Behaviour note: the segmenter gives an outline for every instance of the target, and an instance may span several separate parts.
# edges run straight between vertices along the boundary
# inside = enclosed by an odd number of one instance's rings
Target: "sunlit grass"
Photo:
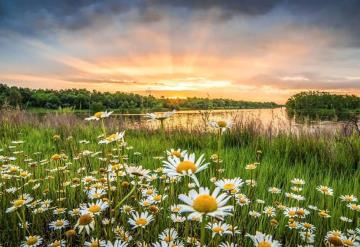
[[[159,241],[159,236],[166,228],[174,228],[178,234],[177,240],[189,246],[190,238],[209,246],[218,246],[226,241],[241,246],[253,246],[251,238],[247,234],[255,235],[257,231],[270,235],[285,246],[306,245],[299,226],[306,221],[317,229],[311,231],[314,238],[313,246],[322,246],[329,231],[340,230],[342,245],[349,236],[347,229],[354,229],[359,226],[359,209],[355,207],[351,209],[340,199],[341,195],[360,196],[360,171],[359,167],[360,141],[357,135],[312,135],[305,133],[299,136],[291,136],[284,134],[269,136],[249,125],[240,127],[235,124],[221,136],[214,132],[172,130],[126,129],[125,142],[120,140],[106,145],[98,143],[105,128],[99,123],[80,121],[73,125],[42,126],[31,123],[14,123],[3,121],[0,126],[1,172],[1,183],[0,240],[3,246],[16,246],[31,236],[40,236],[44,246],[57,240],[66,241],[66,246],[81,246],[92,239],[100,239],[99,244],[119,238],[131,245],[145,246]],[[168,156],[165,151],[172,148],[186,150],[197,158],[203,153],[208,168],[196,174],[200,186],[215,190],[215,180],[227,178],[240,178],[243,182],[238,191],[229,194],[230,198],[226,205],[234,206],[233,216],[225,216],[223,223],[237,227],[227,229],[227,234],[218,235],[204,225],[219,220],[205,214],[203,224],[195,220],[174,223],[171,218],[171,205],[184,203],[177,197],[181,194],[187,195],[192,188],[199,191],[191,176],[185,176],[180,179],[169,179],[159,170]],[[99,204],[104,201],[108,205],[91,219],[95,226],[79,232],[82,222],[88,223],[86,218],[80,220],[79,215],[68,214],[77,208],[89,209],[91,203]],[[154,176],[152,181],[141,180],[122,166],[125,164],[149,169]],[[134,227],[128,220],[133,217],[124,210],[123,205],[130,205],[135,212],[148,212],[152,219],[138,219],[137,224],[145,227]],[[293,217],[292,221],[284,212],[295,207],[309,211],[305,218]],[[102,200],[90,199],[85,191],[88,186],[103,189]],[[4,212],[20,199],[24,201],[23,194],[28,194],[34,199],[10,213]],[[151,189],[164,198],[157,202],[151,201],[143,190]],[[49,229],[50,224],[57,220],[65,220],[70,223],[60,230]],[[333,195],[324,195],[315,188],[323,184],[334,190]],[[108,135],[122,130],[115,125],[105,126]],[[300,201],[286,197],[287,192],[305,197]],[[291,182],[295,177],[305,180],[305,185],[297,185]],[[280,194],[268,192],[271,186],[280,189]],[[329,210],[329,218],[320,217],[322,210]],[[86,183],[86,176],[96,177],[96,182]],[[29,225],[26,229],[18,227],[26,221]],[[274,215],[268,216],[269,207],[273,207]],[[251,179],[257,182],[255,187],[249,186]],[[198,206],[193,206],[199,210],[213,210]],[[111,167],[111,184],[106,182],[110,180],[108,168]],[[179,219],[189,214],[176,214]],[[346,217],[350,222],[346,222],[339,217]],[[335,237],[329,233],[328,241]],[[49,205],[43,205],[49,199]],[[75,228],[75,233],[68,231]],[[18,170],[12,171],[12,166]],[[315,205],[319,210],[313,210]]]

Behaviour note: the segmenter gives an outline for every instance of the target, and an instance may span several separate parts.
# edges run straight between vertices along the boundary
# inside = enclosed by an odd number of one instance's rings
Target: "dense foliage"
[[[299,110],[315,110],[319,109],[330,110],[339,110],[337,111],[346,110],[353,110],[360,109],[360,97],[353,95],[341,95],[331,94],[327,92],[310,91],[306,92],[302,92],[294,95],[286,101],[286,107],[290,109]]]
[[[71,89],[61,90],[39,89],[34,89],[14,87],[10,87],[4,84],[0,84],[0,106],[8,105],[24,109],[33,108],[40,108],[55,109],[67,107],[71,107],[77,110],[88,109],[95,111],[110,109],[117,109],[121,111],[137,110],[140,111],[147,109],[155,110],[170,109],[197,109],[220,108],[270,108],[278,106],[272,102],[254,102],[238,101],[227,99],[214,99],[196,98],[178,99],[156,98],[152,96],[142,96],[138,94],[123,93],[119,92],[114,93],[93,91],[89,91],[85,89]]]

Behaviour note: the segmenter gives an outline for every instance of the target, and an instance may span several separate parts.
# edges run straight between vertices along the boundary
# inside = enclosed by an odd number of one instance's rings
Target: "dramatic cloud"
[[[360,93],[360,29],[356,27],[360,21],[360,1],[354,0],[333,1],[329,0],[310,1],[260,0],[210,0],[206,1],[174,0],[90,1],[2,0],[0,6],[0,81],[20,86],[59,88],[74,87],[85,87],[97,90],[151,92],[157,95],[174,96],[197,96],[226,97],[284,102],[289,95],[302,90],[311,89],[330,90],[343,93]]]

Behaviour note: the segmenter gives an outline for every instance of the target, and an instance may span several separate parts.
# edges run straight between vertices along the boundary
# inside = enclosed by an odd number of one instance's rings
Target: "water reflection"
[[[286,108],[276,108],[274,109],[246,109],[224,110],[219,110],[201,111],[197,110],[179,111],[169,119],[165,121],[165,127],[173,129],[179,128],[194,129],[207,129],[209,120],[231,119],[235,122],[245,124],[253,123],[260,124],[265,129],[270,127],[275,130],[296,131],[306,129],[313,131],[317,129],[334,131],[340,127],[344,126],[350,118],[346,114],[322,115],[318,113],[304,114],[296,113],[287,111]],[[130,122],[134,125],[145,125],[151,128],[158,128],[160,124],[158,121],[150,122],[145,119],[143,114],[114,114],[126,122]]]

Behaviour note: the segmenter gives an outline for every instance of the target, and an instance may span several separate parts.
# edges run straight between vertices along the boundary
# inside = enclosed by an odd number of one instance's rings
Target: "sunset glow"
[[[360,5],[355,1],[317,3],[290,4],[284,1],[274,1],[253,3],[251,7],[240,1],[231,1],[227,4],[220,1],[210,1],[201,5],[186,1],[86,1],[74,4],[47,3],[39,0],[27,5],[20,1],[4,1],[0,5],[0,69],[0,81],[12,85],[36,88],[83,88],[105,91],[121,91],[169,97],[224,97],[238,99],[283,102],[291,95],[302,90],[316,89],[342,93],[360,94],[360,35],[348,27],[360,18],[351,10]]]

